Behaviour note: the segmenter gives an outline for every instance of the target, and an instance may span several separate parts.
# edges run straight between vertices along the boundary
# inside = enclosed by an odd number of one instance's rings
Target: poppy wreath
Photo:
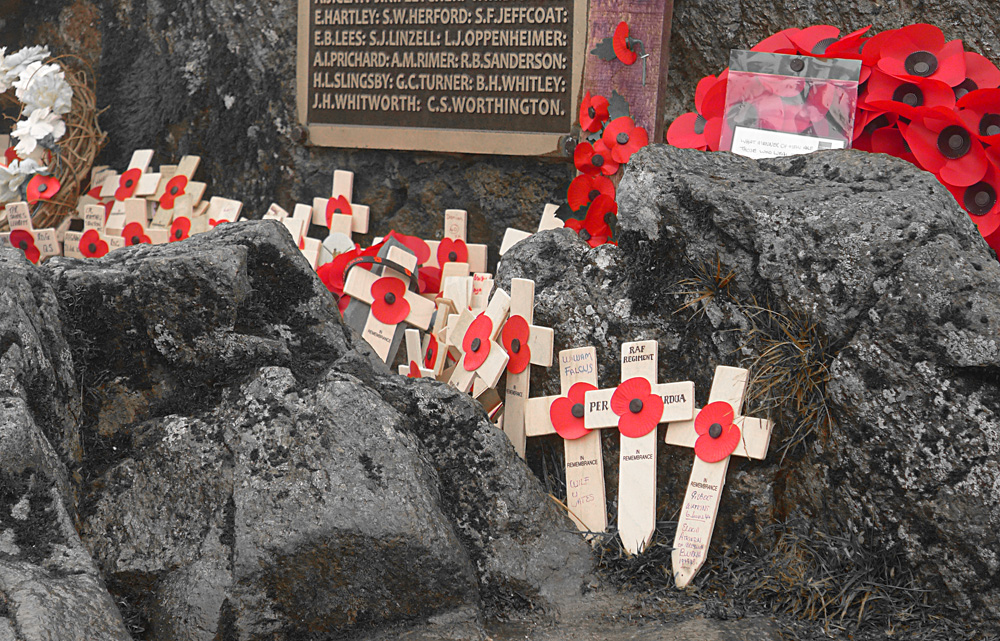
[[[948,41],[940,28],[929,24],[915,24],[871,35],[868,27],[843,35],[838,28],[826,24],[801,29],[790,28],[770,36],[753,47],[752,51],[861,60],[861,71],[852,148],[893,155],[934,174],[968,214],[992,249],[1000,250],[1000,77],[1000,69],[984,56],[965,50],[961,40]],[[706,76],[695,89],[695,111],[680,116],[671,123],[666,135],[667,142],[678,147],[715,151],[719,149],[729,69],[716,76]]]

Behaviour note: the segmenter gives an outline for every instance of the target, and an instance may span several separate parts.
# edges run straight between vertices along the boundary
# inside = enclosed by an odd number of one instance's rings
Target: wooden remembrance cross
[[[658,348],[656,340],[623,343],[621,350],[621,383],[617,388],[589,391],[585,395],[585,428],[593,429],[617,426],[621,433],[618,505],[618,527],[623,546],[631,554],[641,553],[651,540],[656,524],[656,427],[658,423],[690,419],[694,412],[694,385],[691,381],[656,385]]]
[[[374,263],[383,265],[381,276],[365,269],[356,268],[350,269],[345,282],[344,293],[356,300],[369,306],[369,311],[360,329],[352,323],[383,361],[389,361],[393,345],[397,343],[396,334],[403,321],[425,330],[429,325],[435,310],[435,303],[409,289],[412,271],[416,266],[416,257],[402,248],[392,246],[384,259],[376,257]]]
[[[696,454],[675,536],[672,564],[675,581],[678,588],[686,587],[706,560],[730,457],[734,455],[761,460],[765,458],[771,433],[771,424],[767,420],[737,415],[744,401],[749,372],[744,369],[721,366],[716,368],[708,404],[696,413],[694,419],[669,423],[666,434],[666,443],[694,448]]]
[[[558,433],[564,440],[564,451],[567,494],[566,506],[572,519],[580,530],[586,532],[604,532],[607,528],[607,510],[604,480],[601,434],[599,430],[585,430],[583,423],[583,404],[585,391],[597,389],[598,380],[596,351],[593,346],[560,351],[558,365],[560,369],[560,396],[541,397],[528,399],[525,414],[526,435],[531,437]]]
[[[511,294],[510,315],[502,331],[501,338],[509,356],[507,367],[503,429],[521,458],[525,457],[525,408],[529,393],[531,364],[550,367],[552,362],[553,329],[533,325],[534,281],[514,277],[511,281]]]
[[[482,382],[481,388],[495,388],[507,364],[509,358],[503,347],[495,342],[506,319],[510,308],[510,297],[501,289],[497,289],[484,312],[476,314],[468,310],[463,310],[456,323],[454,329],[450,329],[448,339],[459,351],[459,359],[447,383],[463,392],[469,392],[478,380]]]

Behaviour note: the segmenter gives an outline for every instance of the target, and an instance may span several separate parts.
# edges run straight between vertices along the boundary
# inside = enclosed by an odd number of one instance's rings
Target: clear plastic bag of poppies
[[[828,149],[850,148],[853,135],[861,62],[857,60],[811,57],[732,49],[731,55],[720,149],[755,158],[777,157]]]

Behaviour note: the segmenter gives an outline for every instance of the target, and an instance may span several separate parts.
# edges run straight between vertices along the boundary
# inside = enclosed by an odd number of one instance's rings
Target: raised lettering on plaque
[[[555,153],[576,119],[581,91],[586,40],[587,0],[298,0],[297,107],[300,121],[308,128],[310,143],[325,146],[533,155]]]

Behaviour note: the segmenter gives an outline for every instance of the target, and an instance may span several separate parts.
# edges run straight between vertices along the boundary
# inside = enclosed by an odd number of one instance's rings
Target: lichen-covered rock
[[[281,224],[265,221],[227,225],[180,244],[122,249],[99,261],[54,260],[43,270],[52,280],[79,369],[85,401],[80,422],[85,444],[78,512],[82,536],[128,618],[157,640],[284,639],[377,632],[380,628],[442,617],[466,630],[479,630],[483,615],[558,608],[579,593],[592,564],[590,551],[473,399],[438,383],[416,384],[391,374],[365,343],[343,325],[332,296],[313,274]]]
[[[1000,266],[970,220],[933,176],[896,159],[857,152],[834,152],[766,161],[653,146],[635,155],[619,190],[621,246],[591,250],[565,232],[539,234],[515,247],[500,264],[499,283],[505,287],[512,276],[537,274],[535,322],[557,327],[557,348],[596,344],[603,386],[617,383],[616,361],[621,341],[657,338],[660,352],[660,380],[695,380],[698,402],[704,403],[716,364],[752,366],[752,410],[777,419],[769,457],[762,463],[733,460],[711,554],[746,537],[758,539],[761,526],[802,515],[827,532],[847,531],[891,553],[899,552],[920,585],[934,590],[941,604],[954,606],[990,627],[1000,627],[1000,582],[995,551],[1000,514],[995,489],[1000,484],[997,393],[1000,352]],[[661,445],[659,499],[665,514],[676,510],[693,454]],[[534,382],[546,390],[557,390],[557,373],[547,369]],[[759,391],[777,380],[772,395]]]

